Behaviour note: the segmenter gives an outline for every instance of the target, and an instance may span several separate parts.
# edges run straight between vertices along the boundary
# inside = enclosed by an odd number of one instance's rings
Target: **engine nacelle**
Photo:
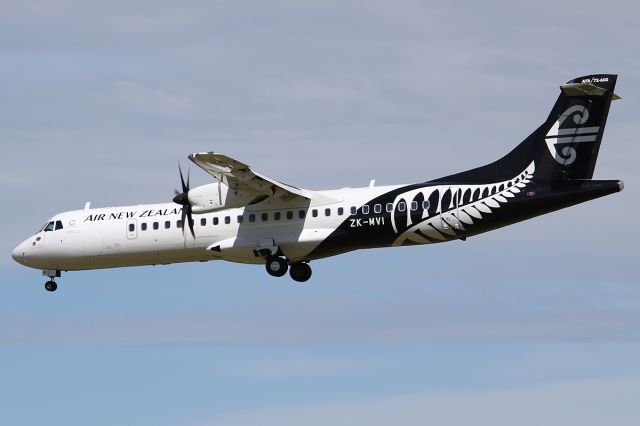
[[[225,209],[242,207],[260,200],[264,195],[257,192],[249,190],[235,191],[225,184],[219,182],[196,187],[188,191],[188,200],[192,207],[192,211],[194,214],[210,212]]]

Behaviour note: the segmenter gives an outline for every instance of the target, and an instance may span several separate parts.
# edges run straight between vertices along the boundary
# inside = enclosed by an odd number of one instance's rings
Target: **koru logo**
[[[573,105],[563,112],[551,128],[545,137],[545,141],[550,152],[555,161],[563,165],[570,165],[576,160],[577,154],[574,144],[588,142],[595,142],[600,126],[588,127],[580,127],[588,121],[589,115],[588,109],[582,105]],[[567,127],[561,128],[563,124],[570,116],[577,127]],[[567,145],[560,149],[555,145]]]

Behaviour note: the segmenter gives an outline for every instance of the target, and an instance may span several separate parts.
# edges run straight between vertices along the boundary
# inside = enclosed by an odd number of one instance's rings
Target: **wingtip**
[[[622,191],[624,188],[624,182],[620,180],[618,183],[619,189],[619,191]]]

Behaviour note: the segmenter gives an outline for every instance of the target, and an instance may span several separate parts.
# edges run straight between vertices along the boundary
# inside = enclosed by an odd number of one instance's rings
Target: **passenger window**
[[[165,221],[164,225],[165,229],[170,229],[171,223],[170,221]]]
[[[353,215],[357,213],[357,208],[355,206],[351,206],[350,209],[350,214]]]
[[[369,205],[363,205],[362,208],[362,213],[366,215],[369,214]]]
[[[261,216],[261,221],[265,222],[266,221],[268,220],[268,213],[262,213]]]
[[[61,221],[59,219],[57,222],[56,220],[55,226],[55,230],[58,230],[63,229],[63,226]]]
[[[219,218],[218,217],[214,217],[213,219],[213,223],[214,227],[216,224],[217,226],[219,222]]]
[[[381,204],[375,204],[374,207],[374,212],[377,213],[381,213],[382,209],[382,208]]]
[[[182,220],[177,220],[176,223],[176,227],[180,229],[181,227],[182,229]]]
[[[287,211],[286,214],[287,219],[289,220],[293,219],[293,211]]]
[[[201,226],[205,226],[206,224],[206,218],[201,218],[200,222]]]
[[[146,231],[147,229],[147,223],[142,223],[141,225],[141,229],[142,231]]]
[[[418,202],[416,201],[412,201],[411,204],[411,211],[417,211],[418,209]]]
[[[393,211],[393,203],[387,203],[386,206],[386,212],[390,212],[389,213]]]
[[[305,217],[305,210],[299,210],[298,215],[298,216],[300,219],[304,219]]]
[[[225,216],[225,224],[230,224],[231,220],[230,216]]]
[[[423,209],[428,210],[430,208],[430,204],[429,200],[424,200],[422,204],[423,205]]]
[[[327,217],[331,215],[331,210],[330,208],[326,208],[325,211],[325,216],[327,216]]]
[[[274,220],[280,220],[281,218],[281,212],[275,212],[274,215]]]
[[[134,232],[135,228],[135,225],[132,223],[131,222],[128,226],[129,232]]]
[[[159,223],[157,222],[153,222],[153,228],[154,230],[158,230],[159,228]]]
[[[249,222],[254,223],[256,220],[256,215],[252,213],[252,214],[249,215]]]
[[[338,215],[341,216],[344,214],[344,209],[341,207],[339,207],[337,211]]]
[[[54,222],[50,222],[45,226],[44,231],[46,232],[53,231],[54,229]]]
[[[398,206],[398,211],[403,212],[406,210],[406,205],[404,201],[402,201],[398,203],[397,208]]]
[[[237,221],[239,224],[243,223],[243,217],[242,215],[238,215],[237,217]]]
[[[318,215],[318,211],[317,209],[313,209],[312,212],[312,217],[317,217]]]

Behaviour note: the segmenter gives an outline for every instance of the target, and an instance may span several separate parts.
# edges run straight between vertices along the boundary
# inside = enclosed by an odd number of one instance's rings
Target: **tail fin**
[[[507,180],[519,174],[534,161],[536,181],[551,181],[592,178],[608,114],[611,101],[620,98],[613,93],[618,75],[606,74],[599,74],[576,78],[561,86],[561,92],[547,120],[518,146],[500,160],[485,166],[438,179],[435,181],[455,183],[469,182],[486,183]]]

